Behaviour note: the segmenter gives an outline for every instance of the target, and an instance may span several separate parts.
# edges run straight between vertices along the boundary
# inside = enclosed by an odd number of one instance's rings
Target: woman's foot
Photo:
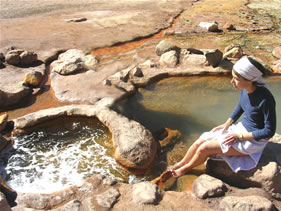
[[[171,172],[174,178],[175,177],[177,178],[184,175],[185,173],[185,171],[183,169],[179,168],[180,169],[172,170],[171,171]]]

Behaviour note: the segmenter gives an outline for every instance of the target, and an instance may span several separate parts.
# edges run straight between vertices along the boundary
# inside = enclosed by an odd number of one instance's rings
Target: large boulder
[[[222,161],[218,161],[209,159],[207,162],[207,172],[212,175],[216,177],[221,179],[229,184],[243,188],[250,187],[260,187],[270,194],[275,198],[281,200],[281,159],[280,155],[281,147],[281,136],[276,134],[273,138],[271,138],[264,151],[259,163],[258,163],[257,167],[248,171],[241,171],[237,173],[232,172],[226,163]]]

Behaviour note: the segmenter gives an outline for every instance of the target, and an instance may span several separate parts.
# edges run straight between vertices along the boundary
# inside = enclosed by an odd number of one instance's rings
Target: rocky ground
[[[124,94],[124,90],[130,93],[130,86],[126,86],[122,83],[115,86],[104,86],[115,80],[112,76],[120,71],[137,64],[142,64],[146,61],[159,61],[160,55],[155,54],[155,47],[161,39],[165,39],[183,48],[212,49],[223,49],[230,44],[239,44],[246,53],[262,58],[266,62],[272,66],[279,64],[276,72],[280,71],[280,61],[277,56],[273,56],[272,52],[277,46],[281,46],[280,25],[280,5],[277,0],[273,1],[266,0],[261,2],[256,0],[248,1],[241,0],[237,1],[226,0],[223,4],[215,0],[166,1],[162,0],[156,2],[151,0],[137,1],[132,0],[112,1],[91,1],[87,0],[77,1],[60,0],[56,1],[14,0],[1,0],[0,17],[1,34],[0,41],[0,49],[5,55],[12,46],[29,51],[36,52],[40,61],[48,62],[44,59],[68,49],[76,48],[90,53],[98,59],[99,65],[95,67],[94,71],[88,71],[83,81],[88,80],[87,84],[76,90],[72,84],[79,85],[82,79],[75,78],[68,84],[64,77],[54,74],[52,89],[47,68],[40,91],[36,94],[37,90],[31,89],[35,93],[31,103],[20,106],[16,109],[6,108],[1,111],[8,111],[10,119],[44,108],[55,107],[72,101],[73,103],[86,102],[77,97],[91,89],[91,93],[96,93],[91,104],[99,101],[105,94],[116,97]],[[142,190],[150,187],[145,186],[137,188],[131,202],[132,185],[119,184],[105,196],[100,195],[112,202],[109,205],[95,197],[101,194],[110,186],[100,178],[93,177],[88,179],[82,187],[74,187],[75,191],[69,194],[69,198],[60,199],[57,193],[51,196],[34,196],[28,205],[23,203],[24,195],[18,194],[18,206],[13,210],[20,210],[24,207],[32,207],[38,210],[49,208],[56,210],[74,210],[79,206],[81,210],[108,209],[114,205],[113,210],[125,210],[129,207],[135,210],[219,210],[221,198],[213,198],[205,200],[195,199],[190,192],[175,193],[171,192],[161,193],[154,188],[151,194]],[[6,87],[11,87],[18,83],[24,75],[21,67],[5,64],[5,68],[0,69],[1,73],[0,85],[1,91],[8,92]],[[239,196],[258,195],[270,199],[278,209],[281,209],[280,202],[273,199],[259,189],[251,189],[243,191],[229,185],[227,195]],[[213,33],[197,25],[202,21],[207,22],[217,21],[218,27]],[[199,62],[202,68],[210,68],[205,66],[201,55],[190,60]],[[150,71],[154,63],[146,64],[144,75],[148,74],[153,78]],[[76,94],[64,97],[71,87]],[[167,64],[175,68],[176,64],[167,58]],[[135,84],[146,85],[137,79],[133,79]],[[94,197],[82,197],[89,191]],[[149,195],[147,202],[143,197],[142,192]],[[62,101],[69,101],[62,103],[55,98],[54,94]],[[92,74],[96,75],[94,81],[90,80]],[[58,96],[55,87],[62,91]],[[18,72],[17,77],[10,72]],[[26,93],[25,87],[20,93]],[[32,67],[28,69],[23,69],[32,72]],[[159,204],[154,206],[144,204]],[[164,70],[163,75],[169,74]],[[173,54],[168,58],[175,58]],[[268,210],[273,209],[268,205]],[[163,197],[159,203],[159,198]]]

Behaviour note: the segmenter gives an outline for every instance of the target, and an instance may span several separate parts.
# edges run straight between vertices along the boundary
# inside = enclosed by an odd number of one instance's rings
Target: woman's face
[[[246,89],[250,86],[252,85],[252,81],[245,79],[238,74],[234,71],[232,69],[232,77],[233,77],[231,81],[231,83],[235,89],[239,90]]]

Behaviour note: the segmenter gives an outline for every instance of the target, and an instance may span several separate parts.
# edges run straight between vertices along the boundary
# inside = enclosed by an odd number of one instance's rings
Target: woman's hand
[[[225,123],[216,127],[211,130],[211,132],[214,132],[218,130],[222,129],[222,134],[226,131],[233,122],[233,121],[230,117]]]
[[[239,141],[239,135],[234,133],[231,133],[225,136],[223,142],[221,143],[228,145],[233,145],[235,142]]]

